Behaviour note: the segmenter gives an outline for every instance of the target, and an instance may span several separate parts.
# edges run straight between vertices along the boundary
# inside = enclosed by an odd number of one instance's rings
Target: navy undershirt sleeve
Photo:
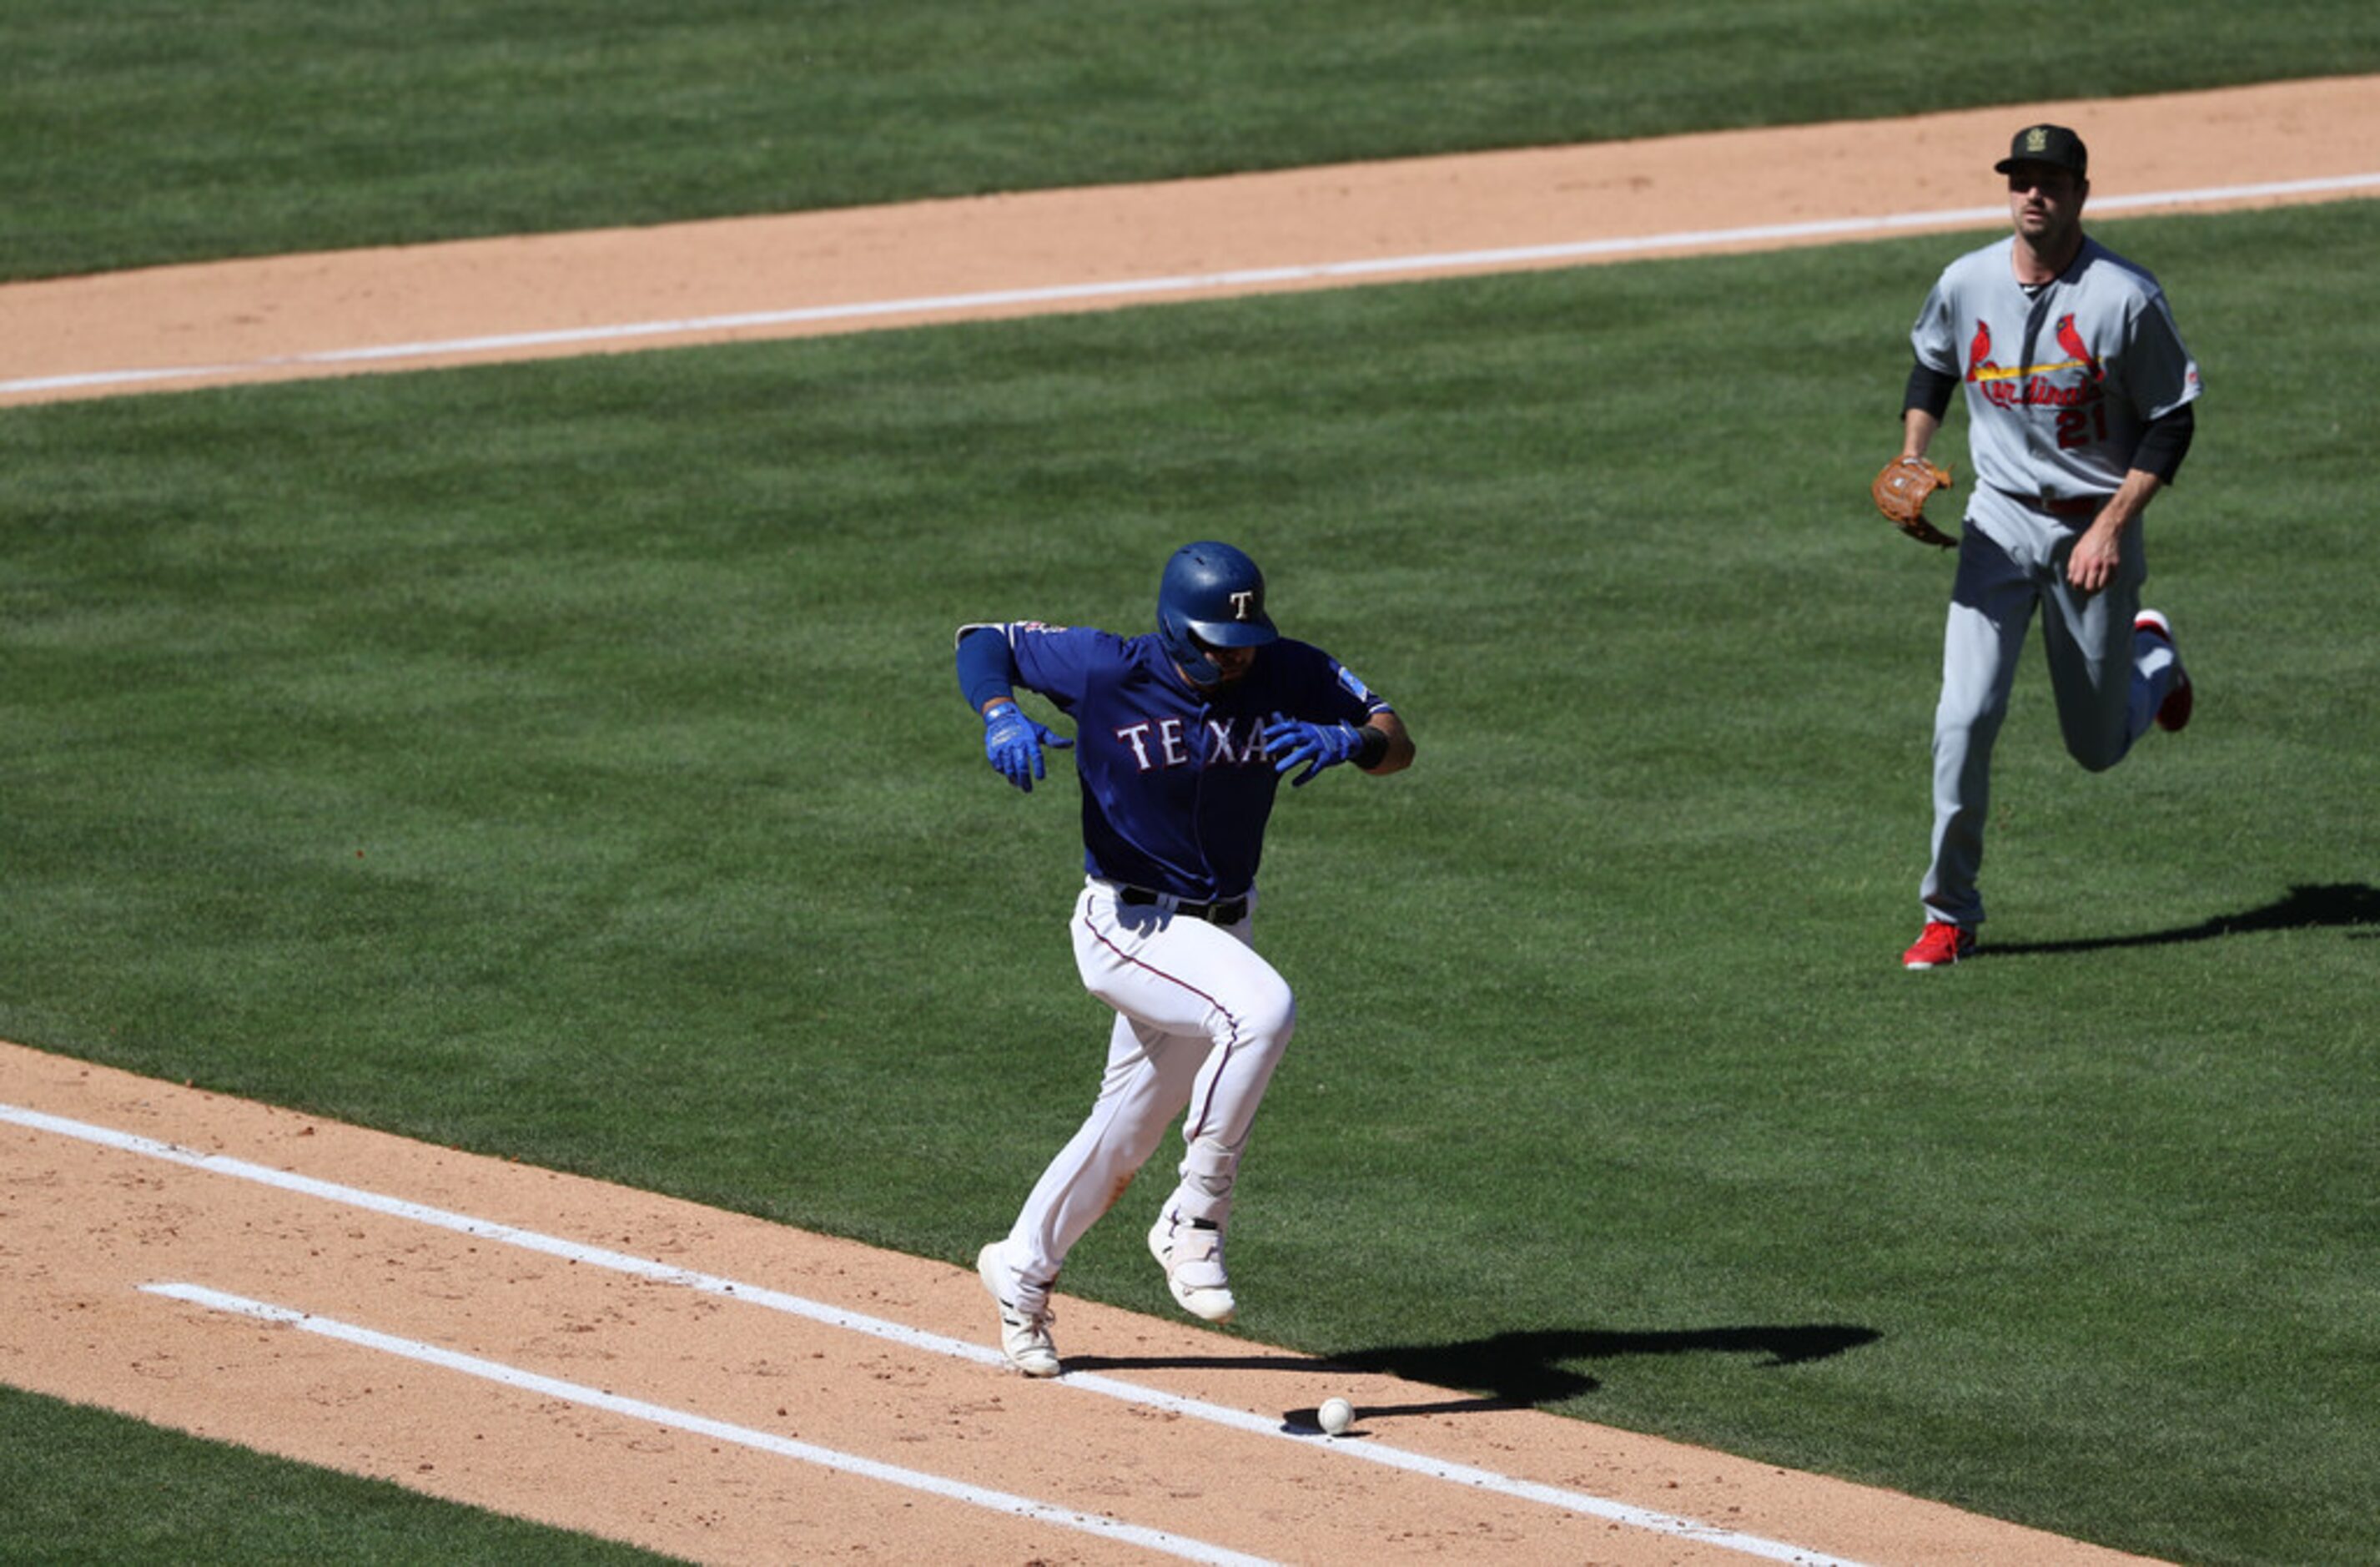
[[[1921,407],[1938,421],[1946,413],[1958,382],[1953,374],[1934,370],[1919,362],[1913,364],[1904,394],[1903,412]]]
[[[2131,468],[2154,474],[2164,483],[2172,483],[2194,437],[2194,405],[2185,403],[2147,425],[2130,464]]]
[[[958,684],[970,708],[980,714],[984,704],[993,698],[1012,695],[1017,671],[1006,634],[997,627],[982,626],[970,629],[956,641],[955,662]]]

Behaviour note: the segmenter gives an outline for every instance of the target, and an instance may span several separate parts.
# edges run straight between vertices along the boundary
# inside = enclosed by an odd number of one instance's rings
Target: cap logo
[[[2035,127],[2027,131],[2025,138],[2025,147],[2028,152],[2040,152],[2046,150],[2048,140],[2046,128]]]
[[[1250,619],[1252,603],[1256,596],[1254,590],[1237,590],[1230,594],[1235,620],[1245,622]]]

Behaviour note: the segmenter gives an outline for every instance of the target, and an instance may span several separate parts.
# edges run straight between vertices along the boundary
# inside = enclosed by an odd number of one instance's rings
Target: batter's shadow
[[[2285,898],[2237,914],[2214,917],[2194,925],[2137,934],[2034,942],[1980,943],[1964,962],[1986,957],[2070,954],[2202,941],[2251,932],[2321,929],[2352,929],[2351,941],[2380,939],[2380,890],[2362,882],[2293,885]]]
[[[1067,1354],[1062,1361],[1066,1371],[1103,1372],[1156,1369],[1209,1369],[1262,1372],[1323,1372],[1350,1369],[1344,1363],[1288,1353],[1211,1355],[1174,1354],[1130,1356]]]
[[[1278,1353],[1237,1355],[1180,1355],[1113,1356],[1095,1354],[1068,1354],[1063,1363],[1067,1373],[1197,1369],[1276,1373],[1287,1371],[1316,1378],[1393,1369],[1365,1355],[1327,1358]],[[1500,1410],[1522,1406],[1499,1394],[1395,1405],[1366,1404],[1354,1410],[1358,1419]],[[1283,1430],[1309,1435],[1319,1431],[1318,1410],[1311,1406],[1284,1411]],[[1349,1434],[1359,1437],[1367,1434],[1359,1427]]]
[[[1697,1353],[1745,1354],[1759,1356],[1763,1368],[1822,1360],[1878,1341],[1882,1333],[1864,1326],[1749,1326],[1670,1331],[1573,1330],[1513,1331],[1460,1343],[1380,1347],[1318,1357],[1281,1353],[1205,1356],[1067,1356],[1068,1372],[1196,1368],[1326,1375],[1334,1372],[1381,1373],[1436,1387],[1472,1391],[1472,1396],[1394,1405],[1365,1404],[1355,1411],[1359,1419],[1525,1409],[1598,1391],[1600,1380],[1574,1367],[1576,1363]],[[1313,1410],[1290,1411],[1291,1426],[1312,1427]]]
[[[1344,1353],[1332,1357],[1337,1365],[1439,1386],[1476,1391],[1478,1397],[1391,1408],[1365,1407],[1362,1415],[1425,1415],[1532,1407],[1600,1391],[1600,1379],[1576,1367],[1578,1364],[1654,1355],[1713,1353],[1755,1355],[1762,1369],[1823,1360],[1881,1340],[1879,1330],[1854,1325],[1811,1324],[1634,1331],[1590,1330],[1511,1331],[1478,1340],[1449,1344],[1392,1346]]]

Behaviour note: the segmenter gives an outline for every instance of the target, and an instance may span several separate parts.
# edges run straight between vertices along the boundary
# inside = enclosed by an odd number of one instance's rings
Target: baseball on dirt
[[[1318,1408],[1318,1422],[1325,1434],[1335,1437],[1344,1433],[1352,1424],[1354,1416],[1352,1405],[1344,1398],[1333,1397],[1324,1402]]]

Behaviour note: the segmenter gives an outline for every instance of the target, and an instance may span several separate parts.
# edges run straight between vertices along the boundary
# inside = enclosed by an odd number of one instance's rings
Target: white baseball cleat
[[[978,1253],[978,1275],[998,1306],[1003,1354],[1014,1368],[1030,1378],[1048,1378],[1059,1375],[1062,1369],[1050,1329],[1054,1315],[1049,1306],[1047,1285],[1031,1289],[1004,1260],[1002,1241],[985,1245]]]
[[[1212,1323],[1226,1323],[1232,1319],[1237,1307],[1223,1264],[1221,1231],[1210,1221],[1182,1220],[1170,1210],[1161,1214],[1148,1236],[1151,1254],[1165,1270],[1169,1286],[1177,1303],[1191,1314]]]

